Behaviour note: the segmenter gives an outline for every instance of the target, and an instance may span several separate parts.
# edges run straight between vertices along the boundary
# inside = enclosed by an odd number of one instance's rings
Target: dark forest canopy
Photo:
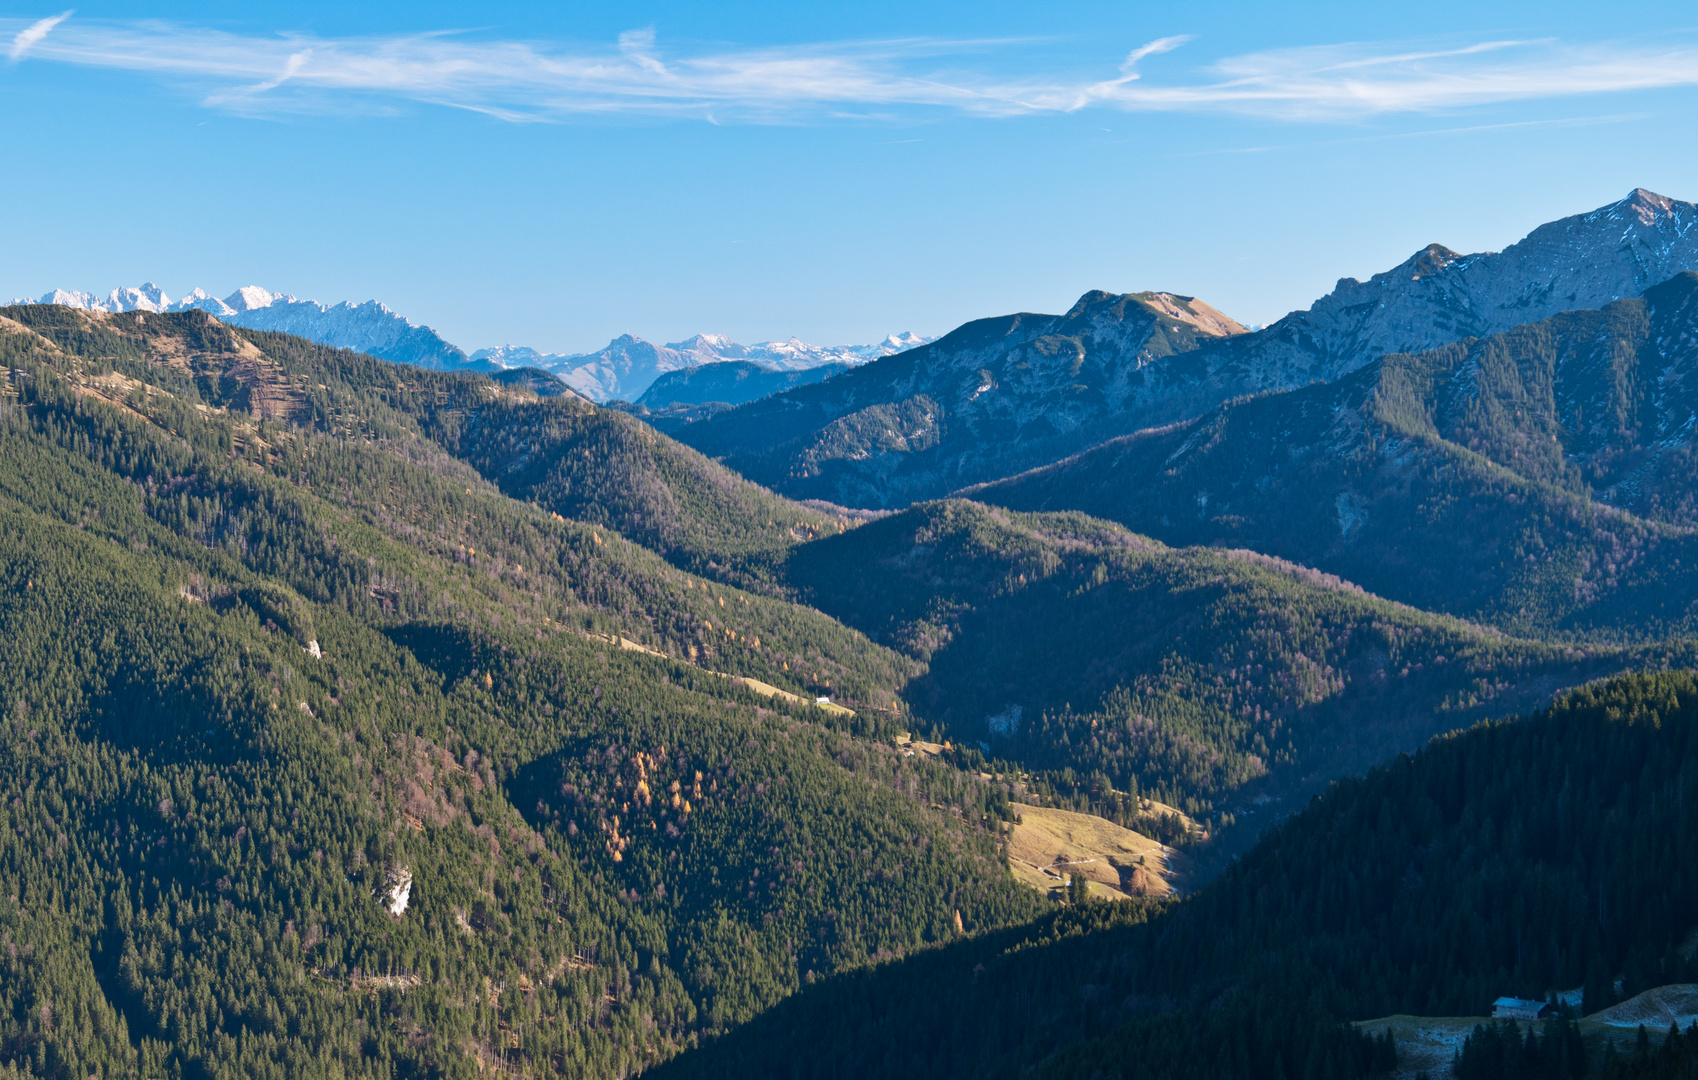
[[[1364,1076],[1384,1069],[1384,1048],[1342,1024],[1391,1014],[1480,1015],[1503,993],[1542,1000],[1550,988],[1584,987],[1588,1012],[1654,985],[1698,980],[1698,963],[1684,947],[1698,927],[1698,863],[1685,851],[1698,819],[1684,792],[1698,789],[1698,677],[1683,672],[1625,678],[1576,691],[1530,719],[1480,725],[1330,788],[1196,896],[1176,904],[1088,904],[1017,931],[1004,931],[832,979],[657,1074],[661,1076],[899,1077],[1037,1076],[1214,1077]],[[1632,1070],[1604,1075],[1664,1075]]]

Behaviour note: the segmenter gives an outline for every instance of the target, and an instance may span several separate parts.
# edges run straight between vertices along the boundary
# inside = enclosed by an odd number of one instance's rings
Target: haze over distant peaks
[[[859,346],[816,346],[795,339],[744,346],[723,335],[699,334],[680,342],[657,345],[627,333],[597,352],[540,363],[582,394],[596,401],[637,400],[665,373],[731,361],[750,362],[771,372],[800,372],[834,365],[858,366],[935,340],[909,332],[890,335],[878,344]],[[482,352],[473,355],[474,361],[486,355]]]
[[[583,354],[546,353],[528,346],[508,344],[467,353],[426,326],[416,325],[375,300],[328,305],[249,284],[220,300],[198,287],[174,303],[155,282],[136,287],[121,287],[104,294],[54,289],[33,302],[106,312],[202,310],[227,323],[248,329],[291,333],[324,344],[432,369],[498,371],[527,366],[546,370],[592,400],[637,399],[661,373],[730,360],[748,360],[774,371],[802,371],[829,365],[858,365],[933,341],[910,331],[891,335],[874,345],[821,347],[795,339],[744,346],[721,334],[698,334],[681,342],[658,346],[627,333],[598,352]]]

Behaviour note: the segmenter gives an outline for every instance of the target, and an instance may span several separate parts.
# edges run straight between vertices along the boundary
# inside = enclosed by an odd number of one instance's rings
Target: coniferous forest
[[[1580,993],[1586,1017],[1660,987],[1698,982],[1698,800],[1698,687],[1686,638],[1603,627],[1487,619],[1465,604],[1410,607],[1301,564],[1235,547],[1177,547],[1075,511],[1018,512],[959,497],[881,515],[779,497],[629,415],[507,379],[406,367],[276,333],[233,330],[202,312],[106,314],[31,304],[0,309],[0,1066],[9,1076],[74,1077],[1366,1077],[1396,1074],[1412,1061],[1379,1017],[1483,1017],[1496,997]],[[1477,1027],[1447,1062],[1457,1076],[1673,1078],[1698,1070],[1698,1033],[1625,1027],[1615,1042],[1568,1004],[1552,1021]],[[1054,899],[1015,879],[1008,853],[1041,807],[1144,832],[1194,868],[1182,895],[1138,888],[1104,901],[1077,876]],[[1655,547],[1661,602],[1685,596],[1684,533]],[[1553,506],[1581,481],[1555,473],[1538,479]]]

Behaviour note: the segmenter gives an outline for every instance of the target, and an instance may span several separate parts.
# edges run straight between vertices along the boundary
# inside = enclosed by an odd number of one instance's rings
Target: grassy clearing
[[[1188,859],[1155,840],[1092,815],[1052,808],[1020,806],[1020,822],[1009,829],[1008,859],[1018,880],[1047,894],[1065,886],[1067,875],[1074,874],[1087,878],[1091,894],[1119,899],[1132,895],[1164,896],[1180,892],[1191,873]]]

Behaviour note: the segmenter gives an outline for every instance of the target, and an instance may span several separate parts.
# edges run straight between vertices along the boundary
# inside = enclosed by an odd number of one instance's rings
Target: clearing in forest
[[[1008,856],[1017,879],[1047,894],[1064,888],[1069,874],[1078,874],[1088,879],[1091,895],[1120,899],[1132,895],[1165,896],[1181,892],[1190,869],[1188,858],[1160,842],[1096,816],[1059,809],[1019,805],[1020,824],[1013,825],[1008,832]]]

